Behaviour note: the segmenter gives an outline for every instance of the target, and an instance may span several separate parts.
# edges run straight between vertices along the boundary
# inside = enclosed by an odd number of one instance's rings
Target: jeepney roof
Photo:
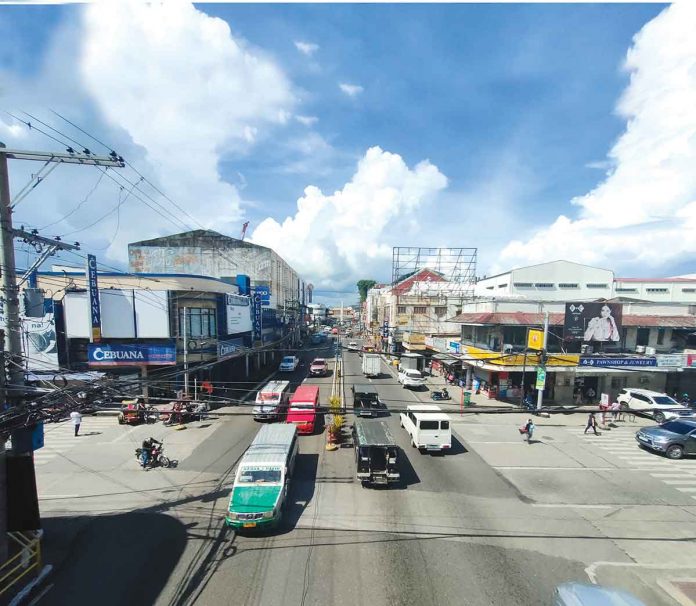
[[[371,393],[378,394],[377,389],[373,385],[367,384],[355,384],[353,388],[354,393],[362,393],[371,394]]]
[[[245,464],[261,464],[284,463],[291,448],[297,430],[295,424],[281,423],[275,423],[277,424],[265,425],[261,428],[240,462],[240,465]]]
[[[265,385],[260,391],[260,393],[282,393],[289,385],[289,381],[272,380]]]
[[[355,420],[355,429],[357,441],[359,446],[397,446],[386,423],[378,419],[364,419],[360,418]]]

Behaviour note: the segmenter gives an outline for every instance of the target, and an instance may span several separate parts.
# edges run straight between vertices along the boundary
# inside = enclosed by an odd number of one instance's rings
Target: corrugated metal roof
[[[514,312],[480,312],[476,313],[463,313],[447,321],[472,325],[497,325],[520,326],[542,326],[544,321],[544,314],[540,313]],[[631,315],[622,315],[622,326],[643,327],[690,328],[696,328],[696,316]],[[564,313],[550,313],[548,322],[553,326],[564,326]]]
[[[395,446],[396,444],[387,425],[383,421],[376,419],[364,419],[360,418],[355,420],[355,429],[357,438],[359,445],[378,446]]]
[[[240,464],[249,464],[254,463],[258,464],[279,462],[284,461],[290,449],[293,439],[296,434],[296,428],[295,424],[281,423],[265,425],[260,429],[249,448],[244,455]]]

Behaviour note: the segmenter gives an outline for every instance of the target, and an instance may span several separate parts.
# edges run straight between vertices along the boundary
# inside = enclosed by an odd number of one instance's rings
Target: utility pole
[[[537,372],[537,391],[538,389],[536,409],[538,413],[542,407],[543,397],[543,393],[545,385],[547,353],[547,346],[549,323],[549,311],[544,311],[544,322],[543,341],[540,359],[540,365]],[[543,381],[539,381],[539,372],[543,372]]]
[[[24,383],[24,366],[22,362],[21,326],[19,312],[19,290],[17,282],[14,251],[14,236],[24,237],[24,233],[16,233],[12,226],[12,210],[13,206],[10,195],[8,159],[41,161],[46,164],[51,163],[77,164],[108,167],[125,167],[125,161],[113,151],[107,156],[96,156],[86,149],[80,154],[69,148],[64,152],[41,152],[9,149],[0,141],[0,282],[6,322],[4,331],[8,346],[6,354],[2,351],[0,361],[0,405],[8,404],[12,406],[19,404],[24,395],[22,387]],[[8,489],[5,472],[6,462],[5,442],[8,436],[0,430],[0,563],[6,560],[8,551],[6,525],[7,515]],[[38,499],[34,485],[33,503],[27,503],[27,506],[35,507]],[[34,238],[37,234],[29,234]]]

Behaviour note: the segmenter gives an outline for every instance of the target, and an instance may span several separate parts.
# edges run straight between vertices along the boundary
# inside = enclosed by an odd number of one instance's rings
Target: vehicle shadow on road
[[[100,435],[104,432],[96,431],[90,431],[88,432],[79,433],[77,436],[78,437],[84,437],[91,436]]]
[[[420,456],[419,450],[412,449],[411,452],[402,451],[402,455],[399,459],[398,463],[398,467],[400,475],[400,482],[392,488],[399,489],[406,489],[410,486],[421,483],[421,481],[417,473],[413,467],[409,459],[409,455],[416,456]]]
[[[296,460],[294,476],[282,523],[275,534],[284,534],[293,530],[299,521],[303,513],[308,505],[312,500],[314,496],[317,474],[319,455],[314,453],[309,453],[305,454],[298,454]]]

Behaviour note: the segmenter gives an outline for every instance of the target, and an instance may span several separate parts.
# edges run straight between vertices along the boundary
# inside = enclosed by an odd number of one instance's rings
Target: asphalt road
[[[363,488],[356,480],[352,448],[325,451],[325,433],[302,437],[286,520],[279,532],[269,535],[237,535],[222,524],[234,467],[260,426],[249,416],[225,418],[199,431],[210,431],[181,460],[177,470],[135,476],[125,462],[119,469],[119,482],[131,488],[137,499],[113,491],[87,503],[73,500],[47,517],[47,534],[64,534],[69,548],[41,604],[101,604],[219,605],[394,604],[494,604],[536,605],[552,603],[554,587],[566,581],[587,582],[587,565],[596,562],[636,564],[636,555],[627,555],[640,536],[630,519],[621,527],[614,511],[595,510],[592,499],[578,506],[579,492],[590,496],[597,477],[569,476],[567,471],[542,471],[563,453],[550,450],[551,430],[540,433],[540,448],[502,439],[498,435],[516,428],[505,418],[499,427],[454,415],[453,450],[445,456],[422,454],[412,448],[396,416],[384,416],[404,454],[400,463],[403,485],[386,489]],[[371,381],[389,408],[402,408],[410,403],[429,401],[428,392],[407,391],[397,384],[394,371],[383,364],[383,376]],[[650,545],[664,559],[676,540],[693,540],[693,513],[682,504],[679,513],[682,524],[654,531]],[[302,381],[320,385],[320,401],[327,402],[332,378],[306,379],[309,362],[315,356],[331,357],[329,348],[308,348],[301,353],[302,365],[290,377],[294,387]],[[346,395],[352,382],[364,383],[358,354],[343,349]],[[652,587],[619,576],[649,604],[674,604]],[[616,496],[631,501],[637,491],[633,480],[611,476],[610,481]],[[661,506],[670,502],[663,486],[649,486]],[[577,449],[569,453],[578,461],[594,456]],[[503,464],[491,458],[512,449]],[[56,475],[55,485],[71,481],[69,476]],[[149,493],[145,480],[154,484]]]

